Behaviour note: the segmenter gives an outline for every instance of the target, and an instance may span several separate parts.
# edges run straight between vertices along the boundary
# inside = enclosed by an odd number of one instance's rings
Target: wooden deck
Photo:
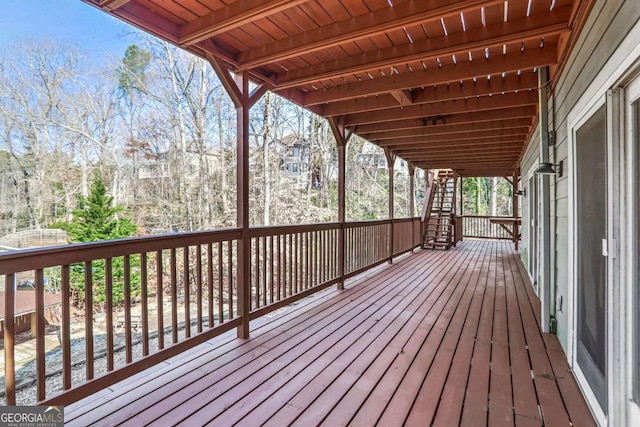
[[[556,337],[541,334],[536,324],[540,306],[511,242],[468,240],[448,251],[422,251],[350,283],[344,291],[328,291],[317,294],[278,314],[253,322],[251,340],[238,340],[228,333],[65,408],[65,418],[68,425],[221,425],[314,425],[397,426],[401,425],[484,426],[518,425],[587,426],[595,424],[574,380]]]

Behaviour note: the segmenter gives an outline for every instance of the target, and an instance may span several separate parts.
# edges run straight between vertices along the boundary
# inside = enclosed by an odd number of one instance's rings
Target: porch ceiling
[[[232,71],[248,71],[255,80],[269,84],[275,92],[325,117],[333,117],[351,131],[382,147],[386,147],[421,168],[452,168],[467,176],[511,175],[516,168],[537,116],[537,67],[550,66],[552,84],[569,52],[594,0],[341,0],[173,0],[84,0],[96,7],[205,58],[213,56],[227,64]]]

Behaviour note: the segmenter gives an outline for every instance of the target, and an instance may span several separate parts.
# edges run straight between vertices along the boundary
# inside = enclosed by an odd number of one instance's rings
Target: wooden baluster
[[[223,255],[223,243],[219,241],[217,246],[218,268],[218,310],[219,324],[224,323],[224,309],[223,302],[224,290],[223,286],[224,280]]]
[[[197,302],[196,300],[197,308],[197,332],[200,333],[203,331],[203,309],[202,305],[203,291],[203,285],[202,262],[202,245],[197,245],[196,250],[196,268]]]
[[[267,236],[261,237],[262,241],[262,306],[267,305],[267,300],[269,297],[267,290],[267,263],[269,262],[267,259]]]
[[[277,285],[279,292],[281,291],[284,298],[288,297],[287,296],[286,284],[284,283],[282,271],[282,266],[283,260],[282,255],[281,240],[281,236],[279,233],[276,237],[276,260],[277,262],[275,272],[277,276]],[[273,240],[272,242],[272,259],[273,257]],[[272,268],[272,278],[273,276],[273,266]]]
[[[113,265],[112,258],[106,258],[105,261],[105,320],[107,344],[107,371],[109,372],[114,370],[114,340],[113,303]]]
[[[255,289],[255,296],[253,302],[254,306],[253,308],[257,310],[260,306],[260,237],[254,237],[251,241],[251,247],[254,251],[255,257],[253,268],[255,272],[255,276],[253,284],[252,289]]]
[[[158,347],[160,351],[164,348],[164,316],[163,293],[164,293],[163,286],[163,252],[159,249],[156,253],[156,293],[157,315],[157,327]]]
[[[228,242],[227,259],[228,283],[228,297],[229,295],[228,304],[228,311],[229,309],[228,318],[233,320],[234,316],[233,298],[234,294],[233,289],[233,243],[230,239]]]
[[[70,325],[70,301],[71,297],[70,286],[70,276],[69,265],[63,265],[61,268],[61,289],[62,305],[61,310],[62,317],[60,327],[63,367],[63,389],[66,390],[70,389],[72,385],[71,368],[71,348]],[[110,324],[107,321],[107,339],[108,341]],[[110,348],[107,343],[107,353],[109,357]],[[113,341],[113,332],[111,329],[111,344]],[[113,361],[111,364],[111,371],[113,368]],[[107,320],[109,318],[107,312]]]
[[[208,327],[210,328],[214,327],[214,301],[213,296],[214,288],[213,283],[214,279],[213,262],[213,244],[208,242],[207,247],[207,270],[208,310]]]
[[[131,281],[130,256],[125,254],[124,259],[124,296],[125,336],[125,343],[126,363],[132,363],[132,338],[131,331],[132,327],[131,310]]]
[[[92,262],[87,260],[84,264],[85,292],[85,347],[86,369],[86,379],[89,380],[94,378],[94,371],[93,332],[93,299],[92,292],[93,288],[92,269]]]
[[[275,261],[274,250],[274,236],[270,236],[269,241],[269,272],[270,298],[270,302],[273,302],[274,288],[274,265]],[[280,301],[282,297],[280,284],[278,277],[277,292],[277,301]],[[266,249],[266,244],[265,247],[265,259],[267,258]],[[265,296],[265,306],[266,304],[266,294]],[[265,263],[265,269],[267,268]],[[266,290],[266,283],[265,288]]]
[[[175,344],[178,342],[178,330],[177,295],[177,258],[176,249],[173,247],[170,251],[170,263],[171,265],[170,274],[171,296],[170,294],[171,302],[171,316],[172,338],[172,343]]]
[[[191,335],[191,328],[190,305],[190,266],[189,247],[183,247],[183,277],[184,299],[185,333],[185,338],[189,338]]]
[[[141,290],[141,310],[142,332],[142,350],[143,356],[147,356],[149,353],[149,318],[148,311],[149,313],[148,300],[148,260],[147,253],[145,252],[140,254]]]

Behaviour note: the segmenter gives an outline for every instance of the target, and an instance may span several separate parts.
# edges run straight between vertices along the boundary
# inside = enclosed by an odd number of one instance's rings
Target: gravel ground
[[[37,401],[37,391],[35,382],[36,372],[36,360],[26,364],[16,372],[16,405],[35,405]],[[46,394],[49,398],[63,391],[62,364],[62,352],[61,347],[47,353],[45,357],[47,378],[46,383]],[[73,386],[84,383],[86,374],[85,351],[85,339],[72,340],[71,346],[72,354],[72,368],[71,373]],[[106,334],[94,336],[94,377],[99,377],[107,372],[106,349]],[[114,334],[114,365],[116,369],[126,365],[126,354],[124,346],[125,339],[124,334]],[[132,331],[132,337],[133,341],[132,354],[134,361],[142,358],[142,334]],[[151,333],[149,341],[149,350],[152,354],[158,350],[157,334]],[[0,405],[5,406],[6,402],[4,394],[4,378],[0,378],[0,389],[3,393],[0,397]],[[172,343],[172,331],[165,331],[165,347]],[[184,327],[180,327],[178,334],[180,343],[185,339]],[[205,321],[203,328],[208,326]]]

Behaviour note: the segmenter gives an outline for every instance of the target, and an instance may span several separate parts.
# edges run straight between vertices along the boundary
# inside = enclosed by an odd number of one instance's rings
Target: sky
[[[2,4],[2,13],[0,13],[0,47],[5,47],[14,41],[26,38],[48,38],[57,40],[62,44],[70,43],[75,44],[98,55],[123,55],[127,46],[134,41],[137,30],[84,3],[79,0],[0,0]]]

